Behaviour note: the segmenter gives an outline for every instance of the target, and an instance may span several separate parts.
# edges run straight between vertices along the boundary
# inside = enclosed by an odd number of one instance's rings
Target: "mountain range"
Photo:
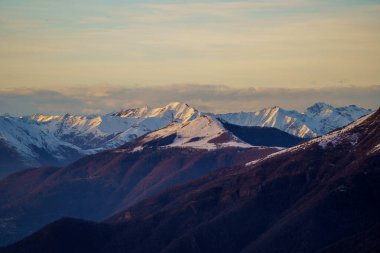
[[[89,116],[73,115],[61,115],[49,116],[41,114],[21,117],[12,117],[8,115],[0,116],[0,154],[11,154],[12,158],[8,155],[0,160],[0,177],[16,171],[30,167],[34,167],[50,165],[59,166],[66,165],[81,157],[119,146],[144,134],[161,128],[173,122],[187,122],[197,117],[199,112],[185,104],[176,102],[160,108],[143,108],[126,110],[116,113],[112,113],[104,115],[93,115]]]
[[[165,127],[146,134],[117,148],[104,151],[82,158],[64,167],[44,167],[26,170],[9,175],[0,181],[0,244],[7,244],[20,239],[54,220],[67,216],[95,220],[99,221],[117,212],[161,191],[171,187],[205,175],[210,172],[223,168],[241,165],[253,159],[258,159],[282,149],[277,147],[269,147],[262,139],[258,141],[261,145],[256,145],[251,136],[267,136],[267,141],[273,143],[270,136],[295,144],[303,140],[275,129],[255,128],[244,128],[244,134],[239,134],[239,138],[225,128],[222,123],[212,116],[208,115],[202,115],[190,121],[184,122],[174,122]]]
[[[255,126],[276,128],[301,138],[308,138],[318,136],[345,125],[370,112],[369,110],[354,106],[349,106],[336,108],[323,103],[318,103],[310,107],[303,113],[288,111],[278,107],[274,107],[255,112],[249,112],[222,114],[215,115],[201,112],[185,103],[175,102],[159,108],[146,107],[134,109],[129,109],[103,115],[49,115],[37,114],[29,116],[17,117],[6,115],[0,116],[0,178],[9,174],[27,168],[43,166],[65,166],[81,157],[117,147],[135,139],[145,134],[167,126],[172,123],[179,123],[184,124],[190,122],[204,114],[216,118],[226,124],[251,127]],[[276,142],[281,147],[289,147],[288,143]]]
[[[103,216],[110,216],[99,222],[70,218],[59,219],[15,244],[2,248],[0,252],[130,252],[134,253],[149,252],[302,252],[380,252],[380,218],[380,109],[344,127],[286,149],[257,146],[252,146],[230,132],[214,116],[204,115],[186,123],[178,122],[143,136],[118,148],[83,158],[65,168],[42,168],[16,173],[0,181],[1,235],[11,241],[42,225],[41,220],[47,223],[57,218],[57,212],[72,217],[99,220]],[[202,163],[186,171],[195,157],[193,152],[200,153]],[[182,152],[186,153],[183,159],[192,160],[165,160],[169,158],[178,159]],[[113,214],[104,210],[112,206]],[[167,187],[156,190],[163,182]],[[210,168],[220,163],[220,169]],[[170,151],[162,158],[156,156]],[[195,177],[184,177],[187,172]],[[26,182],[25,187],[19,188],[22,182]],[[204,127],[210,127],[210,131],[204,131]],[[147,162],[143,167],[135,165]],[[142,159],[145,154],[149,159]],[[237,163],[230,163],[235,158]],[[94,217],[94,212],[101,215]]]
[[[311,106],[301,113],[293,110],[286,110],[277,106],[254,112],[246,112],[222,114],[217,115],[218,118],[229,123],[242,126],[250,126],[273,127],[302,138],[310,138],[320,136],[338,128],[346,125],[371,112],[372,111],[353,105],[341,107],[334,107],[325,103],[320,102]]]

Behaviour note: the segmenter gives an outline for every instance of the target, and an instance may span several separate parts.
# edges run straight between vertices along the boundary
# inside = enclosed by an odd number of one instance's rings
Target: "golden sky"
[[[380,84],[380,1],[337,0],[333,1],[317,0],[217,1],[145,1],[89,0],[75,1],[37,0],[33,1],[19,0],[1,0],[0,8],[0,87],[27,87],[50,88],[54,86],[113,84],[127,87],[135,85],[161,86],[175,84],[199,84],[222,85],[237,87],[294,87],[363,86]]]

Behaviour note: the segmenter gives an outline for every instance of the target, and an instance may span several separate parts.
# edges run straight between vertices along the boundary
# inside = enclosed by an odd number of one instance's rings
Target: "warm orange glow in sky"
[[[56,85],[95,85],[107,83],[126,87],[137,84],[154,86],[182,83],[220,84],[242,87],[256,86],[263,87],[312,87],[348,85],[364,86],[380,84],[380,3],[376,1],[357,1],[353,0],[327,1],[300,0],[240,1],[139,1],[85,1],[17,1],[5,0],[0,2],[0,87],[35,87],[44,88]]]

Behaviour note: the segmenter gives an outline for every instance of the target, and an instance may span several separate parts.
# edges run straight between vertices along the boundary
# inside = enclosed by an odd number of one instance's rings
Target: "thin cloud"
[[[152,106],[162,106],[173,101],[180,101],[185,102],[203,111],[217,113],[243,111],[253,111],[276,105],[289,109],[295,109],[302,111],[313,103],[323,101],[338,106],[353,104],[367,108],[376,109],[380,106],[378,100],[380,96],[380,86],[356,87],[357,86],[297,89],[281,88],[259,88],[255,87],[245,88],[237,88],[221,85],[210,85],[185,84],[155,87],[139,86],[130,87],[110,86],[94,86],[71,88],[63,88],[56,90],[32,89],[0,90],[0,112],[16,115],[24,115],[36,113],[59,114],[67,113],[78,114],[93,114],[106,113],[122,109],[139,107],[147,105]]]

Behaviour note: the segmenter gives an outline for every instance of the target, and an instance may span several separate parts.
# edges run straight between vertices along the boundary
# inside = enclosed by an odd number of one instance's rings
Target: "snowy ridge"
[[[195,118],[199,115],[199,112],[195,109],[184,103],[178,102],[173,102],[161,108],[151,108],[147,106],[142,108],[130,109],[116,113],[110,114],[115,115],[124,118],[156,118],[165,119],[173,121],[187,122]]]
[[[0,116],[0,139],[4,141],[8,146],[15,149],[25,160],[31,166],[36,166],[40,164],[37,161],[40,157],[38,150],[41,152],[45,152],[56,158],[58,160],[65,160],[65,152],[75,152],[87,154],[74,145],[63,141],[54,136],[43,131],[35,124],[31,123],[28,119],[5,116]]]
[[[320,147],[325,148],[329,145],[335,146],[340,144],[344,141],[350,140],[349,141],[351,145],[355,145],[357,143],[359,136],[357,133],[352,134],[348,132],[368,119],[373,113],[370,114],[365,116],[364,116],[358,120],[348,125],[342,129],[333,132],[310,141],[311,144],[316,143],[318,143]]]
[[[167,105],[161,108],[150,108],[146,107],[126,110],[121,112],[98,116],[84,116],[72,115],[56,116],[32,115],[30,119],[36,121],[47,133],[52,133],[59,138],[85,149],[95,149],[99,148],[104,149],[117,147],[147,133],[163,127],[173,122],[186,122],[195,118],[200,114],[197,110],[183,103],[175,102]]]
[[[233,147],[250,148],[252,146],[242,141],[228,132],[216,118],[208,115],[200,116],[190,122],[174,123],[166,127],[146,135],[140,142],[142,146],[138,146],[133,150],[136,151],[141,150],[145,144],[153,140],[162,139],[175,135],[174,140],[169,144],[162,145],[162,147],[185,147],[199,149],[206,149],[211,150],[224,147]]]
[[[0,140],[3,147],[16,151],[23,159],[27,166],[38,166],[48,164],[54,164],[58,161],[66,161],[69,157],[73,160],[85,155],[94,153],[104,150],[118,147],[139,137],[157,130],[162,129],[154,134],[164,135],[169,133],[176,134],[176,140],[168,146],[178,146],[211,149],[219,147],[234,146],[246,147],[246,144],[229,133],[215,117],[233,124],[248,126],[265,126],[274,127],[294,135],[302,137],[316,136],[347,124],[363,115],[368,114],[368,110],[354,106],[335,108],[321,102],[310,107],[303,113],[288,111],[278,107],[267,108],[257,112],[237,113],[214,115],[210,114],[206,117],[200,117],[201,113],[197,110],[184,103],[174,102],[162,107],[156,108],[145,107],[125,110],[103,115],[48,115],[38,114],[22,117],[14,117],[7,115],[0,116]]]
[[[229,123],[244,126],[250,126],[273,127],[302,138],[310,138],[320,136],[338,128],[342,127],[371,112],[369,110],[352,105],[343,107],[336,108],[330,105],[323,103],[317,103],[312,106],[302,113],[292,110],[285,110],[277,106],[265,109],[255,112],[246,112],[222,114],[216,115],[220,119]]]
[[[354,122],[341,129],[337,130],[325,135],[311,140],[296,146],[286,149],[280,151],[272,154],[262,159],[252,161],[246,164],[246,166],[250,166],[282,154],[286,153],[290,153],[294,152],[298,150],[305,149],[311,146],[311,145],[318,144],[319,147],[325,149],[330,146],[334,147],[342,143],[346,143],[352,146],[356,145],[361,133],[351,132],[354,128],[362,124],[370,117],[377,112],[374,112],[362,117]],[[375,145],[371,151],[372,152],[377,152],[379,148],[380,143]]]
[[[22,117],[12,117],[8,115],[0,116],[0,140],[8,147],[17,151],[24,160],[23,162],[28,166],[39,166],[51,163],[55,164],[55,160],[60,161],[65,161],[70,157],[74,159],[85,155],[95,153],[104,150],[117,147],[145,134],[166,126],[171,123],[176,122],[184,123],[193,120],[201,114],[198,111],[184,103],[174,102],[163,107],[150,109],[147,107],[103,115],[48,115],[38,114]]]

